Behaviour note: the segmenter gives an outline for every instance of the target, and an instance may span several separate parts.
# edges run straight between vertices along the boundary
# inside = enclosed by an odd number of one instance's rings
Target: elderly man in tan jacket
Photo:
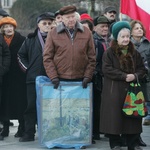
[[[55,28],[50,32],[48,34],[47,39],[45,45],[43,58],[44,64],[45,69],[48,76],[51,80],[54,85],[54,88],[58,88],[60,80],[65,81],[82,81],[82,84],[83,88],[86,88],[88,83],[91,81],[95,67],[96,62],[95,57],[95,50],[93,42],[93,38],[91,33],[88,28],[85,27],[77,21],[75,16],[76,8],[75,6],[65,6],[60,9],[60,13],[62,16],[62,23],[61,23]]]

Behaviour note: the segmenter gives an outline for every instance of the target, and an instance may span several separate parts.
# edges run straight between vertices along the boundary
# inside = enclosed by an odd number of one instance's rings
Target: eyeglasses
[[[111,11],[108,13],[112,13],[116,14],[116,12],[115,11]]]
[[[46,26],[47,25],[51,25],[53,23],[51,22],[42,22],[42,25]]]

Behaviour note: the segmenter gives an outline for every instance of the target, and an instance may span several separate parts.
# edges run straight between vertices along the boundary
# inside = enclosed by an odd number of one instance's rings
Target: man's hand
[[[135,75],[133,74],[127,74],[126,81],[126,82],[130,82],[134,80],[135,80]]]
[[[87,84],[92,81],[91,80],[90,78],[84,78],[82,83],[82,87],[85,88],[87,88]]]
[[[59,85],[60,81],[59,82],[59,78],[56,78],[52,79],[52,84],[54,84],[54,89],[57,89]]]

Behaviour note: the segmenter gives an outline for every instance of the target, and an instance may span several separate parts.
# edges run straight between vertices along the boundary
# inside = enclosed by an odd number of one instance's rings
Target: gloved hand
[[[87,88],[87,84],[92,81],[91,80],[90,78],[84,78],[82,83],[82,87],[85,88]]]
[[[59,85],[60,81],[59,82],[59,78],[56,78],[52,79],[52,84],[54,84],[54,89],[57,89]]]

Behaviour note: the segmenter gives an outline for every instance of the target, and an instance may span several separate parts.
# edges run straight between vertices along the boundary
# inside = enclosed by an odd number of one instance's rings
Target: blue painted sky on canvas
[[[81,83],[75,85],[71,85],[67,86],[67,85],[59,87],[58,89],[54,89],[52,84],[48,85],[44,85],[42,88],[42,95],[43,99],[47,99],[51,98],[56,99],[60,98],[60,92],[61,94],[61,98],[80,98],[89,99],[90,97],[90,86],[89,86],[85,89],[84,90]]]

